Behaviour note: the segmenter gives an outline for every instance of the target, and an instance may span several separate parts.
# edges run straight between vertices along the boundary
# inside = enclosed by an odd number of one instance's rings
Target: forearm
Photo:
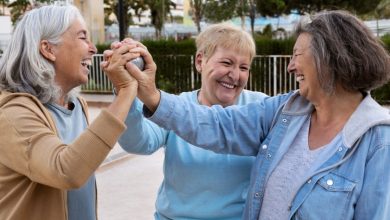
[[[119,137],[125,129],[125,124],[104,109],[85,131],[69,145],[64,144],[55,132],[53,125],[45,124],[45,118],[41,121],[30,109],[11,106],[9,109],[5,109],[7,117],[3,117],[0,124],[0,128],[4,128],[0,134],[0,138],[4,143],[0,149],[0,161],[9,168],[22,175],[28,176],[33,181],[61,189],[67,189],[76,188],[82,186],[88,178],[97,168],[105,158],[115,144]]]
[[[111,113],[117,117],[120,121],[124,122],[126,118],[130,108],[137,94],[137,87],[135,86],[128,86],[130,87],[122,88],[115,97],[112,103],[107,107],[107,111]]]
[[[142,112],[143,102],[142,104],[137,98],[133,103],[130,111],[127,116],[125,123],[128,128],[126,130],[122,135],[118,141],[121,147],[127,152],[132,153],[144,155],[148,155],[153,153],[165,144],[167,133],[165,129],[161,128],[154,123],[144,118]]]

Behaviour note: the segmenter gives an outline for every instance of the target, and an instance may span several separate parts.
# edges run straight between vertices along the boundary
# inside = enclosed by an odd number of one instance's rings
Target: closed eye
[[[240,71],[249,71],[249,68],[244,66],[239,68],[242,70]]]

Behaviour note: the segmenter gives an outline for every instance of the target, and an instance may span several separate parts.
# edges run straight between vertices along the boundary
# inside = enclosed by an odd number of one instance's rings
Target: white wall
[[[7,46],[12,34],[13,28],[11,20],[9,16],[0,16],[0,49],[4,51]]]

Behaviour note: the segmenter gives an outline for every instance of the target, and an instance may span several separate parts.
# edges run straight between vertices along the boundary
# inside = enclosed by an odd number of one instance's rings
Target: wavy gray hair
[[[14,32],[11,40],[0,61],[0,89],[12,92],[19,92],[32,94],[36,97],[43,103],[54,102],[59,98],[60,92],[60,88],[54,81],[55,72],[53,64],[41,55],[39,48],[41,40],[46,40],[53,44],[57,44],[61,42],[61,35],[68,29],[75,19],[83,19],[78,9],[71,5],[60,6],[56,5],[51,5],[34,9],[25,14],[18,23]]]
[[[366,92],[379,87],[387,82],[390,78],[390,56],[380,41],[369,29],[364,23],[346,11],[324,11],[307,18],[303,18],[298,25],[296,30],[296,34],[307,33],[312,36],[311,45],[311,50],[315,60],[319,81],[322,88],[329,93],[333,93],[337,82],[345,89],[349,91],[357,91]]]

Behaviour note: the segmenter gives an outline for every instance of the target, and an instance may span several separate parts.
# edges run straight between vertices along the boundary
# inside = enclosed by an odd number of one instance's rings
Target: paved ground
[[[100,167],[97,172],[98,202],[98,212],[99,220],[153,220],[154,207],[157,191],[162,178],[162,165],[161,160],[163,153],[161,150],[150,156],[140,156],[128,155],[116,161],[108,163]]]
[[[99,220],[153,220],[154,207],[157,191],[162,179],[162,171],[163,149],[150,156],[143,156],[128,154],[123,151],[118,144],[116,145],[96,173],[98,193],[98,216]],[[89,110],[91,119],[96,117],[103,105],[96,104],[90,106]]]

